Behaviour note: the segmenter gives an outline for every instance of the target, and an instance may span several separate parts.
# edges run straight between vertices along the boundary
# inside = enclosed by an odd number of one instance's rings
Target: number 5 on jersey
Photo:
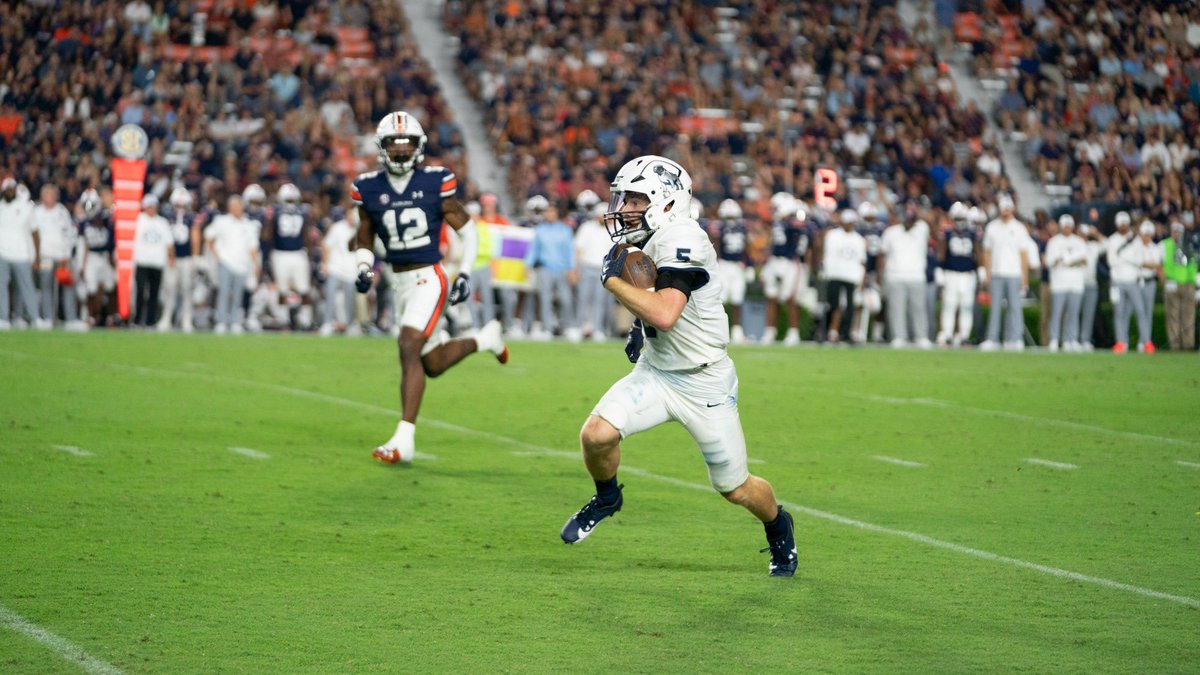
[[[427,217],[423,209],[415,207],[404,208],[398,215],[395,209],[385,211],[382,219],[388,235],[388,248],[396,251],[422,247],[431,244],[431,239],[428,233]]]

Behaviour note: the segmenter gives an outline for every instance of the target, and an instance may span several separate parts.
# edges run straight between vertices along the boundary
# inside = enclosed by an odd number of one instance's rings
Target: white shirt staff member
[[[175,258],[173,237],[168,221],[158,213],[159,200],[154,194],[147,194],[142,201],[142,212],[137,218],[133,257],[136,293],[134,324],[149,328],[157,324],[161,307],[160,296],[164,269],[174,264]]]
[[[881,254],[877,261],[885,286],[888,303],[888,314],[887,321],[893,335],[892,346],[904,347],[910,338],[920,347],[927,347],[931,344],[928,338],[928,310],[926,300],[926,271],[928,256],[929,226],[923,219],[906,219],[907,224],[893,224],[883,232]]]
[[[859,217],[855,211],[846,208],[840,215],[842,226],[825,231],[822,243],[822,268],[821,275],[827,286],[827,301],[832,309],[827,339],[832,343],[838,342],[840,335],[850,339],[856,294],[862,290],[866,272],[867,250],[865,238],[854,229]]]
[[[41,290],[42,318],[52,322],[56,319],[58,303],[61,295],[64,320],[68,328],[77,329],[83,324],[79,319],[77,297],[73,288],[63,286],[56,272],[60,268],[67,270],[62,277],[77,278],[77,271],[73,269],[72,256],[77,237],[77,229],[69,211],[59,201],[59,189],[53,185],[45,185],[41,191],[41,202],[32,210],[33,228],[39,235],[39,259],[38,279]]]
[[[1080,351],[1079,336],[1079,324],[1085,277],[1088,261],[1087,243],[1075,233],[1075,220],[1070,214],[1063,214],[1059,219],[1060,232],[1048,241],[1045,253],[1045,261],[1050,273],[1051,303],[1048,346],[1051,351],[1058,351],[1060,342],[1065,351]]]
[[[38,256],[38,236],[34,230],[31,217],[33,206],[31,202],[18,196],[16,180],[7,176],[0,185],[0,330],[10,329],[9,286],[10,277],[15,280],[18,293],[17,297],[18,305],[12,316],[14,320],[19,319],[20,307],[24,308],[29,324],[43,328],[48,327],[48,323],[43,323],[39,317],[36,291],[33,279],[33,265]]]
[[[1151,318],[1156,294],[1157,278],[1162,266],[1162,248],[1152,240],[1156,228],[1150,220],[1144,220],[1138,228],[1138,237],[1119,249],[1118,257],[1136,271],[1136,279],[1132,306],[1137,318],[1139,339],[1138,350],[1147,353],[1154,353],[1155,348],[1151,338],[1152,322]],[[1126,320],[1124,329],[1128,330],[1128,321]]]
[[[247,275],[254,274],[256,278],[260,274],[258,231],[258,224],[247,217],[241,196],[233,195],[227,200],[227,213],[217,217],[204,231],[204,237],[216,262],[218,287],[216,303],[216,320],[213,331],[219,335],[231,330],[235,335],[244,332],[240,318],[235,319],[235,313],[240,313],[240,302],[242,290],[246,287]]]
[[[1025,225],[1014,216],[1015,206],[1011,197],[1004,195],[998,201],[1000,216],[988,224],[983,238],[983,258],[991,299],[986,341],[981,346],[982,350],[989,351],[997,349],[1000,343],[1001,313],[1006,307],[1007,315],[1005,325],[1004,344],[1006,348],[1018,351],[1024,349],[1024,324],[1021,300],[1028,285],[1028,275],[1030,266],[1029,249],[1029,235]]]

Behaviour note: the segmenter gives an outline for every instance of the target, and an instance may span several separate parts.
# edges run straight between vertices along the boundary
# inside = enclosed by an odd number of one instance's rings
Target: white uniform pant
[[[744,303],[747,285],[744,265],[733,261],[725,260],[718,260],[718,278],[721,284],[722,294],[721,303],[736,306],[740,306]]]
[[[106,293],[111,292],[116,286],[116,273],[107,253],[89,251],[86,256],[83,273],[83,281],[87,296],[91,296],[102,291]]]
[[[944,274],[941,321],[938,337],[939,341],[947,341],[955,337],[964,342],[969,341],[973,325],[975,297],[977,288],[977,273],[973,271],[968,272],[950,271],[946,270]],[[956,314],[958,319],[957,333],[955,329]]]
[[[793,302],[796,298],[802,265],[799,261],[776,256],[769,259],[762,269],[761,279],[765,297],[769,299],[787,303]]]
[[[175,311],[179,311],[179,327],[193,327],[193,291],[197,258],[190,256],[176,258],[174,266],[167,267],[164,273],[163,288],[163,311],[159,326],[165,328],[173,325]]]
[[[705,367],[687,371],[662,371],[639,361],[631,372],[612,386],[591,413],[609,422],[619,431],[623,439],[670,421],[676,421],[682,424],[698,445],[707,466],[710,482],[718,492],[727,493],[739,488],[749,477],[746,446],[737,405],[738,395],[738,378],[732,361],[727,357]]]
[[[272,251],[270,261],[272,275],[279,293],[283,294],[289,291],[294,291],[302,296],[307,296],[311,291],[311,267],[307,251]]]
[[[426,344],[426,351],[437,345],[440,333],[436,329],[445,308],[449,287],[446,273],[440,264],[435,264],[408,271],[392,274],[391,281],[398,325],[422,331],[428,340]]]

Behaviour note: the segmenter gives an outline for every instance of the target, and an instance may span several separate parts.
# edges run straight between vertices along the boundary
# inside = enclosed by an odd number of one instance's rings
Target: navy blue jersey
[[[946,247],[945,258],[941,265],[944,270],[957,272],[974,272],[977,268],[977,234],[971,230],[961,231],[956,230],[946,233]]]
[[[795,260],[802,259],[810,246],[811,234],[807,224],[796,220],[788,220],[786,221],[776,221],[772,226],[772,237],[771,256]]]
[[[95,216],[81,221],[79,225],[80,231],[88,250],[95,253],[111,253],[115,251],[114,221],[113,212],[106,210],[102,210]]]
[[[197,225],[198,215],[188,210],[179,209],[165,215],[170,225],[176,258],[185,258],[194,255],[192,244],[192,231]]]
[[[737,262],[743,262],[746,256],[747,230],[745,223],[740,220],[724,220],[719,223],[718,244],[718,254],[720,259]]]
[[[275,210],[271,217],[273,235],[272,244],[275,251],[298,251],[304,249],[303,238],[304,227],[307,220],[307,214],[303,206],[296,204],[286,204]]]
[[[401,264],[435,264],[441,260],[440,242],[444,218],[442,200],[456,193],[456,176],[444,167],[419,167],[412,172],[406,185],[399,191],[390,183],[387,173],[382,170],[360,175],[354,182],[351,194],[352,199],[366,211],[373,231],[385,245],[387,262]]]
[[[874,227],[859,226],[858,231],[865,241],[867,255],[866,270],[869,274],[877,269],[877,258],[882,249],[882,229]]]

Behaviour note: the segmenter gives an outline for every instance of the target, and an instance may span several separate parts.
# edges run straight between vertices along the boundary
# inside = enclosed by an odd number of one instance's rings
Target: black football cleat
[[[565,544],[573,544],[578,543],[589,536],[597,525],[604,519],[620,511],[623,504],[623,497],[621,491],[624,485],[619,485],[618,490],[618,497],[614,504],[603,504],[595,494],[588,503],[568,520],[561,530],[561,537]]]
[[[793,521],[792,516],[781,508],[780,513],[786,517],[788,527],[786,535],[775,541],[770,541],[767,548],[762,549],[762,552],[770,552],[771,558],[769,565],[769,575],[773,577],[792,577],[797,569],[798,557],[795,543]]]

